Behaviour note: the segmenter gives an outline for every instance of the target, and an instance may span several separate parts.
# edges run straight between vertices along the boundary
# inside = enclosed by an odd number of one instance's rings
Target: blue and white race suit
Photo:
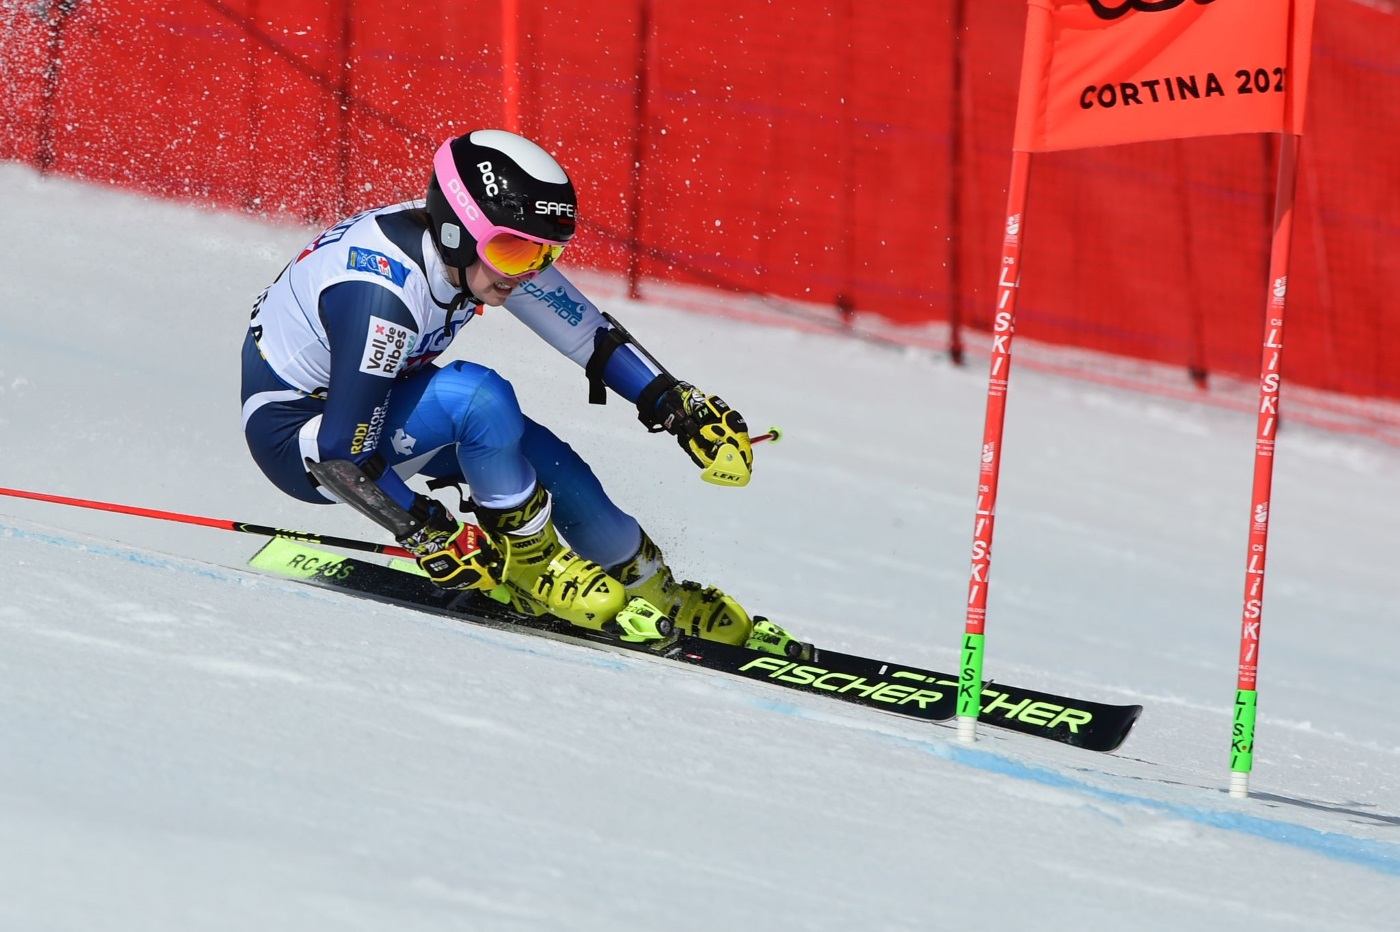
[[[641,541],[637,522],[610,501],[588,465],[553,432],[522,414],[511,385],[491,368],[462,360],[442,367],[432,364],[479,309],[448,282],[446,269],[412,203],[371,210],[346,219],[315,237],[257,300],[242,356],[242,421],[250,452],[267,477],[287,494],[315,504],[333,501],[310,479],[304,460],[348,459],[362,466],[378,453],[389,467],[377,481],[385,492],[407,510],[416,495],[403,481],[412,475],[465,480],[479,505],[503,509],[523,503],[538,479],[554,497],[554,519],[561,533],[580,554],[606,567],[628,560]],[[597,331],[610,326],[590,301],[554,266],[516,288],[504,307],[560,352],[584,367],[593,353]],[[603,383],[632,403],[659,372],[628,345],[608,356]]]

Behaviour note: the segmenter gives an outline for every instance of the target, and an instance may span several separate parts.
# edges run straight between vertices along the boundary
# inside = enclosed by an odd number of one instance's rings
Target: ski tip
[[[1143,705],[1130,705],[1122,707],[1117,729],[1096,745],[1086,745],[1086,749],[1104,752],[1114,752],[1124,743],[1143,712]]]

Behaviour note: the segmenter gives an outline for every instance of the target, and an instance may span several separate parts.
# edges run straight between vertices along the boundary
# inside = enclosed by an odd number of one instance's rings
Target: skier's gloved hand
[[[741,415],[718,397],[706,394],[688,383],[675,381],[666,376],[658,376],[639,398],[640,417],[653,431],[665,430],[676,437],[680,446],[702,470],[702,478],[711,483],[729,486],[746,486],[751,478],[752,451],[746,423]],[[651,399],[655,399],[648,418],[646,405]]]
[[[409,512],[422,522],[415,531],[398,539],[400,544],[415,555],[419,565],[436,585],[449,589],[492,589],[500,584],[504,565],[503,557],[480,528],[456,519],[440,502],[420,495]]]

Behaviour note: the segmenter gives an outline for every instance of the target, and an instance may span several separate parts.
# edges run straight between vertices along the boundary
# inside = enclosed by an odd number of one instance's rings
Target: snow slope
[[[0,930],[896,929],[1392,929],[1400,896],[1400,723],[1390,714],[1400,676],[1394,561],[1400,554],[1400,450],[1293,426],[1278,444],[1252,799],[1225,795],[1252,458],[1252,416],[1106,390],[1018,369],[1013,376],[988,624],[988,676],[1063,693],[1147,706],[1131,739],[1111,756],[988,731],[974,748],[955,743],[950,728],[920,725],[756,684],[462,625],[262,577],[243,569],[257,538],[0,496]],[[615,281],[579,276],[674,372],[726,397],[760,428],[781,423],[788,439],[759,453],[754,484],[742,491],[706,486],[671,440],[647,435],[624,404],[588,407],[583,375],[500,311],[472,322],[456,348],[511,377],[527,410],[561,431],[665,548],[680,573],[715,582],[822,645],[951,671],[962,626],[986,371],[901,351],[620,300]],[[0,164],[0,235],[11,261],[0,285],[0,485],[376,540],[383,537],[350,510],[285,499],[251,465],[238,428],[237,353],[251,299],[311,233],[50,179]]]

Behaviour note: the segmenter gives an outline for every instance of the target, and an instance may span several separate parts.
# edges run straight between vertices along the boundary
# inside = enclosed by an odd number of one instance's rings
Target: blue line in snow
[[[1166,815],[1209,827],[1251,836],[1295,847],[1336,860],[1355,864],[1386,874],[1400,876],[1400,846],[1312,828],[1292,823],[1268,819],[1249,813],[1189,805],[1112,790],[1081,781],[1065,774],[1030,765],[994,754],[955,744],[927,745],[920,741],[921,746],[938,757],[986,771],[1069,791],[1097,800],[1155,810]]]
[[[140,565],[177,571],[206,578],[224,581],[241,581],[244,577],[210,566],[201,565],[194,561],[163,557],[126,548],[78,540],[19,528],[8,525],[0,524],[0,536],[21,540],[41,543],[68,549],[115,557]]]
[[[1387,875],[1400,876],[1400,845],[1370,840],[1265,818],[1249,813],[1194,806],[1103,788],[1057,771],[1035,766],[990,752],[957,744],[883,734],[887,738],[911,745],[927,753],[953,763],[1004,776],[1067,791],[1095,800],[1153,810],[1169,816],[1212,828],[1251,836],[1301,849],[1330,859],[1358,865]],[[812,717],[809,710],[776,700],[762,699],[753,703],[764,709],[799,718]]]

